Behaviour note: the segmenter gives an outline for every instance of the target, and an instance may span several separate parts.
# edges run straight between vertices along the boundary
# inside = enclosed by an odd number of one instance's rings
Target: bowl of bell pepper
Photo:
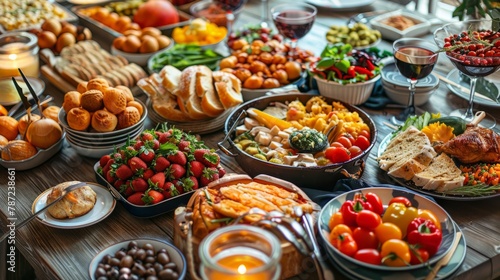
[[[320,56],[320,60],[315,63],[311,64],[309,71],[317,83],[319,92],[321,95],[339,100],[349,104],[356,105],[364,103],[370,96],[375,84],[381,77],[380,73],[381,65],[379,65],[380,57],[364,50],[355,49],[349,44],[337,43],[335,44],[329,44],[325,47]]]
[[[323,207],[318,220],[319,235],[327,252],[332,259],[343,258],[359,266],[376,270],[395,271],[403,271],[417,269],[424,269],[440,260],[447,254],[456,237],[455,224],[447,212],[432,200],[404,188],[403,187],[372,187],[359,189],[344,193],[331,200]]]

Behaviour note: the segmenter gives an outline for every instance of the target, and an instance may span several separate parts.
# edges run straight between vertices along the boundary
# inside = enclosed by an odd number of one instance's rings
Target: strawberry
[[[147,131],[145,131],[140,134],[139,139],[143,141],[144,142],[149,141],[153,141],[151,140],[155,139],[154,135]]]
[[[194,160],[189,162],[189,174],[190,174],[197,178],[201,177],[203,172],[203,168],[205,167],[201,162]]]
[[[195,190],[199,188],[199,185],[197,177],[191,176],[183,179],[184,190],[187,191]]]
[[[182,181],[177,179],[173,180],[172,181],[172,182],[176,190],[179,194],[183,194],[185,192],[184,189],[184,185]]]
[[[106,164],[103,168],[102,170],[102,174],[106,175],[111,168],[112,164],[116,163],[114,159],[109,159],[111,160],[108,160]]]
[[[168,155],[167,159],[172,163],[176,163],[182,166],[185,166],[187,162],[187,160],[186,155],[181,151],[179,150],[174,153],[175,154]]]
[[[123,180],[116,180],[113,184],[113,185],[115,188],[115,190],[116,188],[119,192],[121,188],[125,183],[125,181]]]
[[[154,190],[148,190],[150,191],[146,192],[142,198],[146,205],[155,204],[156,204],[162,201],[164,198],[163,194],[161,192]]]
[[[128,179],[128,178],[132,177],[133,173],[129,166],[125,164],[121,164],[116,170],[115,173],[117,178],[124,180]]]
[[[156,139],[154,139],[150,141],[146,144],[149,146],[155,151],[159,149],[160,145],[159,141]]]
[[[141,140],[137,140],[133,147],[134,147],[135,150],[140,151],[143,146],[144,146],[144,142]]]
[[[132,188],[129,182],[127,185],[128,180],[127,182],[120,187],[119,191],[123,196],[128,197],[133,194],[136,192],[132,189]]]
[[[148,180],[149,185],[154,188],[161,188],[165,183],[166,177],[165,179],[165,175],[163,172],[159,172],[155,174]]]
[[[170,162],[164,157],[163,156],[159,156],[155,161],[153,164],[154,168],[156,172],[162,172],[167,168],[170,166]]]
[[[173,197],[179,195],[179,192],[175,186],[172,182],[169,181],[165,183],[162,189],[164,189],[163,190],[162,194],[166,197],[165,198]]]
[[[110,170],[108,170],[105,176],[106,176],[106,181],[113,185],[116,180],[116,177],[114,176],[112,171]]]
[[[142,178],[147,181],[147,180],[151,178],[155,173],[153,170],[149,169],[147,169],[147,171],[146,169],[142,175]]]
[[[216,180],[219,179],[219,172],[216,168],[212,167],[207,167],[203,169],[203,174],[200,178],[200,180],[199,182],[202,187],[206,186],[211,182]]]
[[[194,155],[195,159],[199,161],[208,167],[216,167],[220,162],[220,158],[218,154],[207,149],[198,149],[194,151]]]
[[[112,159],[116,162],[122,162],[123,158],[122,159],[122,154],[118,152],[115,153],[111,155],[111,159]]]
[[[139,172],[142,172],[147,169],[147,165],[143,160],[138,157],[133,157],[128,160],[128,164],[130,167],[133,173],[135,174]]]
[[[174,163],[168,168],[168,170],[169,178],[174,179],[179,179],[183,177],[186,173],[186,169],[182,166],[180,164]]]
[[[121,149],[120,152],[121,155],[123,160],[127,160],[137,155],[138,152],[137,152],[133,146],[126,146],[126,147]]]
[[[100,167],[105,167],[107,163],[111,158],[112,157],[108,154],[103,156],[100,159],[99,164],[100,162]]]
[[[142,199],[142,198],[144,195],[144,193],[140,192],[136,192],[128,197],[127,200],[128,201],[133,204],[138,205],[145,205],[145,203]]]
[[[152,162],[155,156],[155,154],[154,150],[147,148],[142,149],[142,148],[139,150],[143,152],[139,153],[139,158],[141,158],[144,162],[148,163]]]
[[[169,141],[171,136],[171,133],[167,132],[165,132],[158,135],[158,140],[160,144],[163,144]]]
[[[146,180],[142,178],[136,178],[131,181],[131,183],[132,189],[137,192],[143,192],[147,190],[148,188],[148,184]]]
[[[221,178],[226,174],[226,170],[220,165],[217,166],[217,167],[219,175],[219,178]]]
[[[178,149],[183,152],[189,152],[190,148],[190,142],[186,140],[181,140],[178,144]]]

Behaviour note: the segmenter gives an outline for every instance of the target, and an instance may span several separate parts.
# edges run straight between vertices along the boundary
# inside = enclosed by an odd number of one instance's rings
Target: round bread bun
[[[78,107],[71,109],[67,114],[66,120],[67,120],[69,127],[75,130],[82,131],[86,130],[90,125],[91,121],[91,117],[89,112],[83,108],[79,107]]]
[[[134,100],[135,101],[130,101],[127,103],[127,107],[136,107],[134,108],[138,109],[140,115],[141,117],[144,111],[144,109],[142,105],[138,102]]]
[[[109,132],[115,130],[118,121],[116,116],[114,114],[104,110],[99,110],[94,112],[93,117],[92,115],[91,125],[93,129],[99,132]]]
[[[90,112],[93,112],[103,108],[104,107],[103,98],[104,96],[102,92],[98,90],[89,90],[87,91],[81,95],[81,106],[85,109]]]
[[[87,87],[88,82],[86,81],[81,81],[77,86],[76,90],[81,93],[83,93],[87,91],[88,90]]]
[[[125,93],[124,94],[122,90],[115,88],[111,87],[106,89],[103,93],[104,93],[104,100],[103,98],[105,108],[110,112],[114,114],[118,114],[125,110],[127,103],[127,101]]]
[[[122,90],[126,97],[127,102],[133,101],[134,99],[134,97],[132,91],[128,87],[121,85],[119,85],[114,88]]]
[[[20,135],[25,135],[25,133],[30,123],[31,123],[32,123],[40,119],[41,117],[40,115],[36,114],[31,114],[30,122],[29,124],[28,120],[28,115],[26,114],[19,119],[17,128]]]
[[[134,107],[126,107],[126,108],[123,112],[118,115],[117,114],[118,122],[117,128],[120,129],[128,127],[133,125],[139,122],[141,115],[138,109]]]
[[[65,111],[68,112],[73,108],[82,106],[81,105],[81,93],[77,91],[68,91],[64,96],[64,100],[62,106]]]
[[[90,80],[89,80],[87,84],[87,90],[91,90],[94,89],[99,90],[102,92],[104,92],[109,86],[109,85],[108,81],[103,78],[95,78]]]
[[[51,216],[57,219],[75,218],[86,214],[93,209],[96,202],[97,196],[93,189],[89,186],[84,186],[74,190],[52,206],[48,208],[48,211]],[[72,181],[59,184],[53,187],[47,198],[47,203],[53,202],[63,194],[64,189],[71,185],[80,182],[76,181]]]
[[[57,122],[59,122],[58,118],[59,110],[60,112],[60,107],[53,105],[44,109],[43,112],[42,112],[45,117],[50,118]]]

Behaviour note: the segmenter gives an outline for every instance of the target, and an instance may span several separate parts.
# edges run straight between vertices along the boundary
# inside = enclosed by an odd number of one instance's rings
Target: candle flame
[[[17,59],[17,55],[15,54],[9,54],[9,56],[8,56],[10,60],[14,60],[13,61]]]
[[[238,270],[237,268],[239,274],[245,274],[247,270],[245,265],[241,264],[240,264],[238,268]]]

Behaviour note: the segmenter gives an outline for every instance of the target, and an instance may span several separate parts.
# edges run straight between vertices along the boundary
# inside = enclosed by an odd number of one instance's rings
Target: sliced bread
[[[168,66],[163,67],[159,74],[163,79],[162,84],[168,91],[174,95],[177,95],[177,90],[178,90],[181,77],[182,73],[180,70],[170,65],[166,65]]]
[[[422,187],[428,190],[435,190],[446,182],[459,176],[460,176],[461,172],[450,157],[444,153],[442,153],[434,158],[428,167],[424,170],[416,174],[412,179],[416,186]]]
[[[213,78],[216,91],[219,99],[224,108],[227,109],[238,105],[243,102],[243,97],[241,93],[241,81],[233,74],[221,71],[214,71],[213,74]]]

